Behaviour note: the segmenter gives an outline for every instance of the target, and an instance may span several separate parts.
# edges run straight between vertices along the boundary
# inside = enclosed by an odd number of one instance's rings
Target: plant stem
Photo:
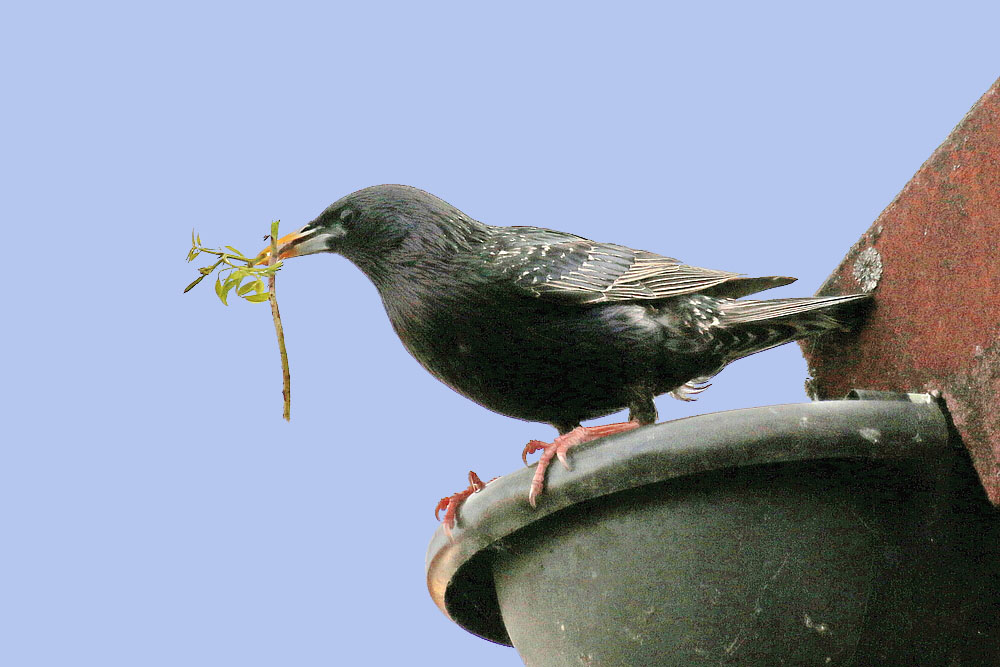
[[[279,346],[281,361],[283,381],[282,393],[284,401],[283,416],[286,421],[290,421],[290,374],[282,324],[280,318],[275,287],[275,276],[273,272],[268,278],[269,300]],[[277,222],[272,224],[270,237],[271,245],[271,251],[268,263],[269,267],[278,260],[277,243]]]

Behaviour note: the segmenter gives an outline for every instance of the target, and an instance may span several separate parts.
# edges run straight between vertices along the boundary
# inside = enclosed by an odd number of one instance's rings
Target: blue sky
[[[437,499],[462,487],[470,467],[487,478],[515,470],[525,441],[552,436],[552,429],[492,414],[440,385],[408,356],[392,332],[373,287],[342,257],[319,256],[290,261],[277,281],[292,369],[292,423],[280,419],[280,373],[268,308],[240,302],[224,309],[208,287],[182,295],[196,268],[183,262],[193,226],[207,243],[255,250],[275,217],[290,232],[346,193],[374,183],[406,183],[429,190],[485,223],[542,225],[674,256],[693,264],[759,275],[795,275],[801,279],[773,296],[809,295],[1000,72],[996,3],[720,3],[581,5],[386,4],[122,3],[26,3],[1,10],[5,126],[0,147],[7,246],[0,463],[0,663],[7,665],[262,665],[520,665],[516,652],[470,636],[439,614],[425,591],[423,561]],[[805,366],[796,347],[788,346],[740,362],[724,372],[696,404],[659,399],[661,420],[740,407],[804,401]]]

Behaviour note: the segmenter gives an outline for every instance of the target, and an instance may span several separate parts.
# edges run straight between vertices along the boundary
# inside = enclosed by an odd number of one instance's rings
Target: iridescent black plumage
[[[387,185],[364,189],[341,199],[298,232],[282,240],[281,256],[329,251],[340,253],[356,264],[377,286],[393,327],[408,350],[430,372],[457,391],[491,410],[520,419],[549,423],[565,434],[582,421],[627,408],[640,424],[656,421],[655,396],[670,392],[683,399],[732,360],[803,337],[846,327],[868,295],[759,301],[738,298],[795,280],[783,277],[745,278],[738,274],[689,266],[667,257],[537,227],[492,227],[474,220],[438,198],[409,186]]]

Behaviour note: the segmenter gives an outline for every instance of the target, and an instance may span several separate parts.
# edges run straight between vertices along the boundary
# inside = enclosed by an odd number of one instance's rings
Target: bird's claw
[[[543,449],[550,444],[539,440],[530,440],[525,446],[522,452],[522,460],[526,466],[528,465],[527,460],[528,455]]]
[[[470,485],[465,489],[449,496],[442,498],[435,507],[435,518],[441,520],[446,534],[450,540],[452,537],[452,530],[456,524],[458,508],[466,499],[474,493],[481,491],[486,485],[474,471],[469,471],[468,479]],[[440,518],[440,513],[443,509],[445,513],[443,519]]]
[[[531,483],[528,496],[529,505],[536,507],[537,498],[543,491],[546,471],[553,457],[557,457],[568,471],[572,469],[567,458],[567,452],[571,447],[612,434],[631,430],[640,426],[638,420],[620,423],[587,427],[579,426],[567,433],[560,435],[550,443],[533,440],[526,445],[522,453],[522,459],[526,461],[526,455],[541,450],[542,452],[537,464]]]

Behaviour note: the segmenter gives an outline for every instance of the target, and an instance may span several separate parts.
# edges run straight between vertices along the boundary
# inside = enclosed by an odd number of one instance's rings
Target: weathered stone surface
[[[992,502],[1000,506],[1000,80],[977,103],[849,252],[818,293],[827,295],[874,290],[876,305],[864,327],[856,333],[828,337],[802,345],[812,376],[808,383],[811,395],[818,398],[839,398],[853,388],[919,392],[937,390],[942,396]]]

